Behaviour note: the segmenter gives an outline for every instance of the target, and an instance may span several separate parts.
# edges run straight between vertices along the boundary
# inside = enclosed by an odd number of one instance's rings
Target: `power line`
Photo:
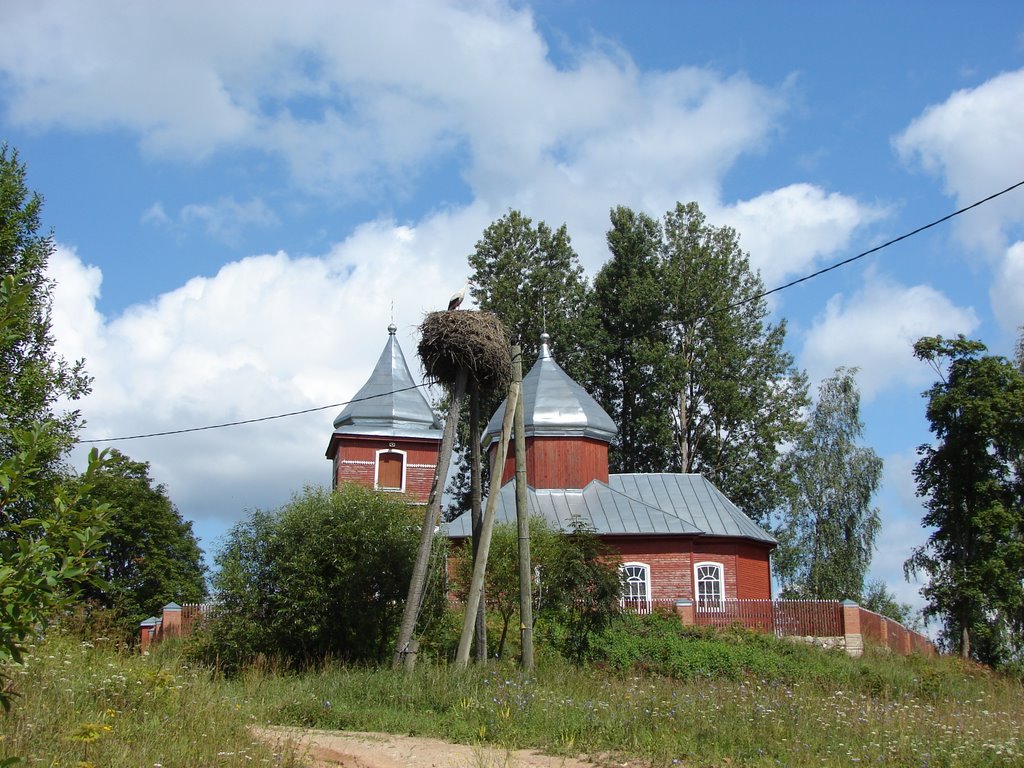
[[[805,282],[872,254],[954,218],[974,208],[978,207],[1011,191],[1024,185],[1024,179],[1007,188],[920,227],[853,256],[774,288],[767,290],[714,311],[727,311]]]
[[[715,309],[704,315],[694,318],[696,320],[711,314],[736,308],[803,283],[877,252],[954,218],[1010,192],[1024,185],[1024,179],[1006,188],[922,226],[848,258],[779,286],[756,294],[728,305]],[[420,384],[384,393],[327,405],[269,416],[190,428],[108,438],[77,440],[78,444],[109,442],[140,439],[212,430],[291,417],[333,408],[402,392],[427,386],[427,384]]]
[[[280,419],[305,414],[388,396],[407,391],[427,386],[429,385],[425,383],[387,392],[327,405],[274,415],[204,426],[116,437],[78,440],[76,442],[81,444],[122,441],[181,434],[204,431]]]

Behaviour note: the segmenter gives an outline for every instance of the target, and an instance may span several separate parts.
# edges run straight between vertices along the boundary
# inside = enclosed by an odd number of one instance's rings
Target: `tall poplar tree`
[[[589,389],[612,418],[619,430],[610,450],[609,461],[612,472],[638,472],[665,471],[673,466],[673,435],[671,411],[665,407],[673,395],[668,366],[670,346],[665,321],[668,309],[661,258],[661,231],[659,223],[651,217],[620,206],[611,211],[611,228],[606,236],[611,256],[594,280],[594,303],[598,321],[587,348],[591,357]]]
[[[659,222],[622,206],[613,210],[608,238],[611,258],[595,280],[595,300],[600,332],[591,336],[592,389],[621,429],[611,454],[612,471],[678,471],[704,474],[755,520],[764,522],[781,501],[785,478],[778,459],[781,448],[800,433],[802,408],[807,402],[806,376],[794,368],[792,357],[784,349],[785,325],[768,323],[762,283],[732,229],[709,225],[696,203],[679,204]]]
[[[861,599],[865,594],[865,579],[880,526],[879,511],[870,504],[881,480],[882,461],[871,448],[857,445],[864,431],[860,416],[860,396],[856,386],[854,370],[840,368],[820,385],[818,400],[810,416],[809,423],[783,464],[793,480],[778,531],[780,546],[773,557],[777,577],[786,595],[807,599]]]
[[[696,203],[679,204],[664,217],[663,261],[669,304],[666,323],[671,335],[671,378],[675,395],[670,402],[676,442],[673,470],[704,474],[754,520],[764,522],[781,501],[786,479],[778,461],[780,449],[801,432],[801,409],[808,403],[806,376],[795,368],[792,356],[784,350],[785,322],[770,323],[767,303],[759,296],[765,288],[732,228],[710,225]]]
[[[925,336],[914,345],[915,357],[931,364],[940,379],[923,394],[928,398],[927,415],[937,442],[918,447],[920,458],[913,473],[926,509],[922,524],[932,531],[926,543],[915,550],[904,566],[908,575],[923,574],[929,579],[921,591],[927,602],[924,615],[941,618],[944,642],[964,656],[992,664],[1024,655],[1024,478],[1020,477],[1024,450],[1024,377],[1014,364],[1000,356],[987,355],[985,344],[959,336],[956,340]]]

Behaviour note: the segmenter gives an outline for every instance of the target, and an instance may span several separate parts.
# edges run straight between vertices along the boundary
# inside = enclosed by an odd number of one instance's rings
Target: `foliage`
[[[105,466],[91,478],[93,497],[110,506],[100,557],[102,584],[88,586],[83,595],[103,608],[113,609],[135,631],[139,621],[158,612],[168,602],[193,603],[203,601],[207,595],[202,555],[190,522],[185,521],[168,497],[164,485],[154,485],[146,462],[136,462],[117,450],[112,450]]]
[[[594,378],[590,386],[621,430],[611,453],[611,471],[678,471],[704,474],[752,518],[763,522],[780,501],[785,478],[778,461],[779,448],[799,434],[801,408],[806,404],[806,379],[783,348],[786,326],[767,323],[768,307],[760,295],[764,286],[731,228],[710,226],[695,202],[669,210],[662,224],[622,206],[613,210],[608,240],[612,257],[595,279],[595,306],[601,330],[591,335]]]
[[[899,602],[895,595],[888,589],[883,581],[879,579],[873,581],[867,585],[861,597],[857,602],[864,608],[892,619],[909,629],[920,632],[924,630],[922,617],[910,604]]]
[[[1024,478],[1020,477],[1024,450],[1024,375],[1005,358],[985,354],[984,344],[961,336],[956,339],[924,337],[914,345],[915,356],[931,364],[941,379],[923,394],[928,398],[927,415],[937,444],[921,446],[914,472],[918,491],[927,508],[922,523],[932,531],[926,544],[915,549],[905,568],[908,574],[924,573],[929,579],[922,592],[927,601],[924,615],[941,617],[946,644],[968,657],[992,664],[1021,658],[1024,653]]]
[[[511,210],[486,228],[468,258],[473,283],[472,294],[481,310],[495,314],[508,330],[512,343],[521,345],[524,375],[539,354],[541,332],[548,332],[559,364],[575,379],[586,381],[585,368],[589,358],[582,352],[592,315],[589,309],[589,288],[565,225],[553,230],[543,221],[536,223],[516,210]],[[446,510],[446,518],[451,519],[470,507],[470,460],[468,423],[458,431],[456,447],[460,460],[446,491],[451,502]],[[494,391],[480,398],[481,423],[485,425],[505,397],[506,391]],[[483,480],[484,494],[489,480],[485,467]]]
[[[388,658],[400,620],[419,540],[421,514],[401,497],[342,483],[335,492],[309,487],[274,514],[256,510],[230,530],[224,547],[215,559],[219,568],[213,579],[218,606],[196,652],[204,659],[218,662],[226,672],[235,672],[262,654],[296,668],[333,658],[351,662],[379,662]],[[435,583],[434,601],[443,601],[443,589]]]
[[[582,663],[588,656],[593,638],[600,633],[619,615],[622,586],[617,556],[578,520],[574,520],[570,531],[557,537],[554,546],[546,556],[547,565],[542,567],[540,574],[543,596],[536,612],[538,619],[544,620],[547,638],[560,653],[575,663]]]
[[[24,647],[58,609],[73,603],[77,592],[96,566],[95,554],[101,537],[105,508],[88,498],[91,484],[105,457],[92,450],[82,482],[75,489],[51,483],[46,467],[65,437],[64,425],[47,418],[26,427],[3,424],[4,452],[0,457],[0,594],[3,603],[0,612],[0,706],[10,708],[10,695],[4,683],[8,677],[6,664],[21,661]],[[0,344],[7,350],[17,345],[17,337],[25,332],[25,315],[33,313],[32,287],[11,274],[0,280]]]
[[[516,524],[500,523],[494,526],[488,556],[485,578],[484,599],[488,614],[498,614],[500,625],[497,642],[489,656],[504,658],[508,631],[514,617],[518,617],[520,605],[518,531]],[[555,554],[563,544],[561,534],[550,527],[545,518],[538,516],[530,519],[530,559],[535,572],[549,573],[554,566]],[[472,575],[472,552],[468,544],[455,550],[452,588],[456,596],[464,598],[468,590]],[[546,592],[547,578],[543,582],[534,579],[530,588],[536,616],[541,606],[542,589]],[[494,639],[489,631],[488,638]]]
[[[607,236],[611,257],[594,280],[594,306],[600,321],[589,345],[593,375],[588,387],[611,417],[620,431],[610,447],[609,460],[612,472],[666,471],[674,465],[673,433],[670,410],[666,406],[673,398],[673,385],[666,375],[664,362],[669,356],[669,340],[665,325],[668,308],[662,265],[660,259],[660,227],[654,219],[621,206],[611,211],[612,226]]]
[[[13,436],[18,431],[32,430],[46,421],[48,438],[34,445],[35,482],[44,498],[49,496],[62,474],[61,460],[72,444],[82,421],[78,411],[55,414],[55,405],[60,401],[74,401],[88,392],[90,380],[84,371],[83,360],[70,365],[54,353],[50,322],[52,282],[45,273],[48,260],[55,250],[53,235],[39,233],[42,198],[26,188],[26,171],[16,151],[0,144],[0,277],[4,282],[4,302],[17,301],[16,311],[7,313],[4,336],[0,339],[0,459],[10,458],[22,449]],[[31,498],[26,497],[10,507],[8,514],[23,517],[32,515]]]
[[[810,416],[808,425],[785,460],[785,468],[792,481],[777,533],[781,545],[772,557],[784,596],[808,599],[857,599],[862,593],[880,523],[878,509],[871,507],[871,499],[879,486],[883,462],[872,449],[856,445],[864,432],[860,416],[860,397],[854,378],[856,371],[840,368],[820,385],[818,400]]]
[[[562,367],[572,376],[580,378],[589,288],[565,225],[553,230],[543,220],[534,226],[532,220],[514,209],[487,227],[468,259],[474,284],[472,294],[481,309],[496,314],[509,330],[512,342],[520,344],[526,361],[535,360],[539,351],[541,333],[546,330],[552,338],[552,345]]]
[[[671,332],[672,354],[669,374],[677,397],[671,400],[678,453],[674,465],[679,471],[702,473],[754,520],[765,522],[770,511],[778,507],[786,477],[777,460],[780,447],[795,438],[801,429],[800,411],[808,401],[806,376],[794,368],[792,356],[784,350],[785,322],[774,325],[767,321],[769,310],[761,295],[765,286],[740,247],[738,234],[731,228],[710,225],[696,203],[679,204],[664,217],[662,250],[666,285],[670,300],[666,322]]]

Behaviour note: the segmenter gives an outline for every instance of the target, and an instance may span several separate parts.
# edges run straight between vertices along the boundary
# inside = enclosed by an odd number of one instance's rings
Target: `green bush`
[[[233,528],[216,560],[219,569],[213,579],[217,608],[195,635],[194,656],[231,674],[259,659],[271,659],[293,668],[318,664],[330,659],[359,663],[381,662],[389,657],[402,614],[418,543],[422,518],[419,509],[408,506],[404,498],[347,484],[334,491],[309,487],[276,513],[256,511]],[[443,581],[435,578],[431,594],[434,604],[443,603]],[[434,559],[440,567],[444,558]]]

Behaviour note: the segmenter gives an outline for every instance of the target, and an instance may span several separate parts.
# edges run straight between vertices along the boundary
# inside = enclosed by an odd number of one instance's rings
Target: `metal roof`
[[[712,483],[700,474],[659,473],[610,474],[608,483],[612,488],[626,495],[657,507],[681,518],[708,535],[741,537],[776,544],[777,540],[752,521]]]
[[[529,515],[542,515],[556,530],[571,530],[575,518],[600,535],[706,535],[740,537],[770,544],[777,543],[775,539],[751,521],[712,484],[699,474],[646,474],[611,475],[608,484],[595,480],[581,490],[528,489],[527,502]],[[496,522],[516,523],[514,479],[501,488],[496,505]],[[451,539],[471,536],[470,515],[467,511],[446,525],[446,533]]]
[[[392,324],[388,326],[389,338],[368,380],[334,421],[335,434],[353,434],[377,436],[441,438],[442,432],[433,412],[411,374],[396,336],[396,326]]]
[[[541,336],[542,342],[538,360],[523,380],[524,424],[525,437],[538,436],[586,436],[610,442],[618,431],[611,418],[592,397],[559,366],[552,356],[546,333]],[[501,405],[487,424],[482,442],[485,447],[499,438],[507,400]]]

